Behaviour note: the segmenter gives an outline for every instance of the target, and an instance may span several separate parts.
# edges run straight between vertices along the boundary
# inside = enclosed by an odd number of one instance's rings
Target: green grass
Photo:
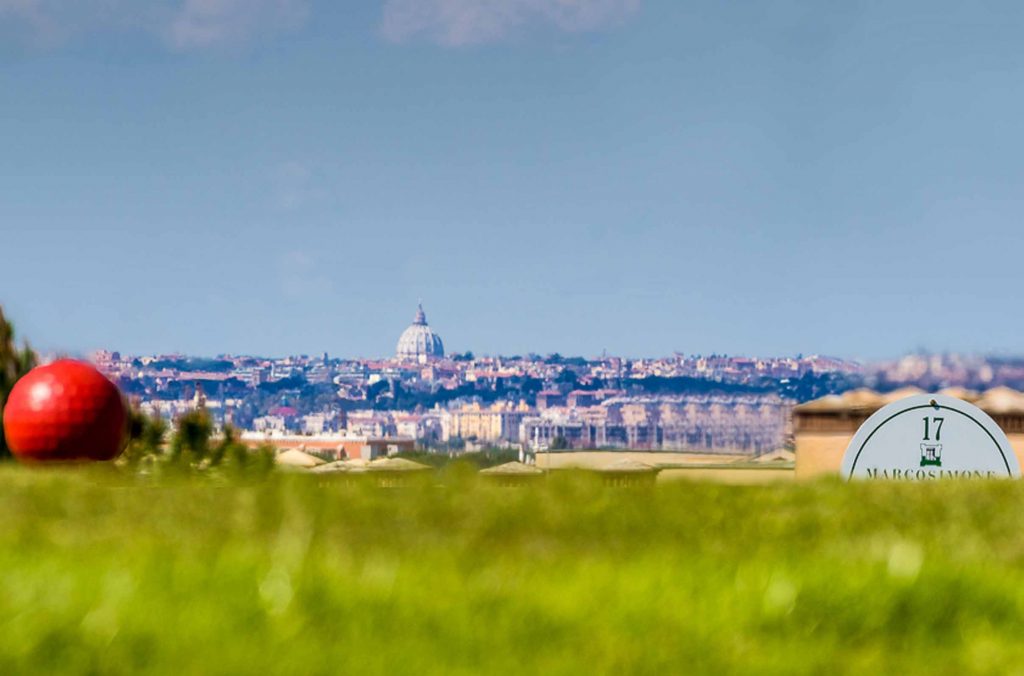
[[[1024,482],[841,485],[835,482],[747,487],[682,482],[644,490],[603,488],[588,477],[564,475],[528,488],[504,489],[452,476],[457,485],[389,490],[329,483],[311,476],[279,475],[247,487],[198,478],[140,482],[108,468],[37,470],[6,466],[0,474],[0,673],[544,673],[1005,673],[1024,670]]]

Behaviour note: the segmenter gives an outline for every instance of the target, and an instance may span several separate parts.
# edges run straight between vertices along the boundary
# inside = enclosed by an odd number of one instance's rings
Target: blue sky
[[[451,351],[659,355],[678,351],[772,354],[825,353],[864,359],[896,355],[912,349],[1021,353],[1024,138],[1024,5],[1008,2],[722,2],[678,0],[393,0],[354,3],[286,0],[0,0],[0,300],[23,333],[44,349],[150,352],[385,355],[413,315],[418,298]]]

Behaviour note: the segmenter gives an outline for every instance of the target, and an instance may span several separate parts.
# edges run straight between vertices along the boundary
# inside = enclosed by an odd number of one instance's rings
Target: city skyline
[[[583,358],[588,360],[617,359],[645,361],[673,358],[711,358],[715,357],[776,360],[815,358],[839,360],[862,365],[881,364],[914,357],[929,358],[949,357],[971,359],[1024,359],[1024,353],[992,350],[985,352],[932,351],[920,346],[918,348],[891,355],[867,359],[817,352],[804,353],[800,352],[771,354],[763,353],[731,353],[719,350],[700,352],[676,350],[663,354],[632,354],[612,353],[605,349],[596,354],[534,350],[511,353],[498,353],[476,350],[471,347],[440,352],[439,357],[461,359],[466,355],[487,359],[540,359],[557,356],[568,358]],[[20,338],[27,341],[46,359],[69,356],[89,359],[90,355],[115,353],[141,357],[227,358],[242,357],[272,360],[330,354],[331,358],[346,361],[385,360],[396,358],[394,353],[384,349],[374,354],[346,354],[325,349],[276,353],[267,353],[236,351],[197,352],[146,350],[123,350],[116,346],[105,346],[83,350],[45,348],[39,350],[39,345],[31,343],[25,335]],[[402,342],[408,331],[427,326],[422,300],[417,303],[418,309],[412,324],[408,326],[399,338],[398,357],[403,355]],[[429,333],[435,336],[439,345],[441,338],[430,328]]]
[[[692,353],[674,352],[668,355],[617,355],[604,352],[600,355],[590,355],[550,352],[527,351],[521,354],[493,354],[470,349],[459,351],[445,351],[441,336],[430,326],[421,300],[412,321],[399,336],[393,353],[384,353],[372,355],[349,355],[333,353],[332,359],[347,361],[382,360],[395,359],[409,361],[426,360],[463,360],[467,358],[498,359],[538,359],[559,356],[567,358],[646,360],[674,358],[726,357],[764,359],[801,359],[805,358],[842,359],[832,355],[804,354],[782,355],[730,355],[723,353],[710,353],[706,355]],[[124,352],[137,357],[160,357],[173,356],[193,358],[242,357],[277,359],[293,357],[310,358],[310,356],[331,355],[330,351],[322,350],[308,353],[295,353],[274,355],[266,354],[222,352],[208,354],[173,352],[162,353],[152,352]],[[96,354],[109,355],[123,352],[115,348],[101,348],[92,352]],[[79,352],[78,356],[89,356]]]
[[[845,394],[858,402],[867,397],[900,397],[912,392],[939,391],[959,397],[973,397],[1001,407],[1024,382],[1024,358],[995,360],[955,356],[914,356],[870,366],[828,357],[758,358],[719,355],[638,359],[545,356],[493,357],[444,354],[441,337],[431,329],[421,308],[401,335],[391,356],[371,359],[347,359],[323,355],[276,358],[230,355],[210,359],[175,355],[139,356],[108,352],[93,354],[94,363],[117,384],[143,415],[172,421],[191,411],[204,410],[214,424],[242,429],[249,440],[269,438],[319,444],[322,450],[336,451],[337,438],[385,441],[396,438],[448,451],[485,446],[514,446],[539,450],[562,444],[579,448],[635,448],[764,454],[786,446],[791,435],[790,414],[795,405],[829,395]]]
[[[0,225],[3,235],[0,300],[24,337],[43,350],[83,352],[103,348],[132,352],[385,355],[420,297],[453,352],[666,355],[676,352],[766,355],[825,354],[860,360],[894,357],[919,348],[937,352],[1019,354],[1024,318],[1013,312],[1024,277],[1018,259],[1022,138],[1019,132],[1024,66],[1014,28],[1024,20],[1024,7],[1004,1],[969,7],[952,2],[830,7],[804,0],[767,8],[648,0],[544,0],[329,3],[323,0],[160,0],[156,2],[39,0],[0,2],[0,89],[8,136],[0,162]]]

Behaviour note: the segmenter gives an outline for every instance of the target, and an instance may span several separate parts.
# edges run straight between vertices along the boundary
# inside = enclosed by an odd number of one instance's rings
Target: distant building
[[[523,419],[521,438],[532,450],[546,450],[557,437],[571,449],[624,448],[642,450],[704,450],[719,453],[745,452],[755,455],[777,449],[787,441],[790,433],[789,416],[793,403],[772,394],[759,395],[686,395],[608,398],[599,405],[586,408],[553,408]]]
[[[567,396],[563,393],[557,390],[542,390],[536,396],[537,406],[539,410],[544,410],[555,407],[565,406],[567,402]]]
[[[264,433],[277,432],[283,433],[286,429],[286,422],[284,417],[268,415],[255,418],[252,426],[255,431]]]
[[[315,435],[319,435],[337,431],[337,416],[323,413],[305,415],[301,419],[300,429],[304,434]]]
[[[397,345],[396,354],[399,359],[425,362],[431,359],[436,359],[444,357],[444,349],[442,340],[428,325],[422,305],[420,305],[413,322],[402,334]]]
[[[240,441],[253,448],[266,444],[273,446],[279,451],[297,449],[323,458],[372,460],[415,450],[415,440],[410,438],[388,437],[364,437],[333,435],[319,435],[315,436],[293,435],[248,432],[242,434]]]
[[[428,441],[440,441],[443,436],[443,428],[442,415],[436,411],[423,414],[401,414],[395,415],[395,426],[398,437],[405,437]]]
[[[602,389],[600,390],[577,390],[569,393],[565,399],[565,405],[571,408],[578,408],[594,406],[599,404],[607,399],[622,395],[623,392],[616,390]]]
[[[456,438],[487,443],[516,442],[520,441],[521,424],[524,418],[534,412],[524,401],[517,405],[509,402],[498,402],[486,408],[478,403],[464,405],[460,408],[450,412],[444,422],[444,441]]]

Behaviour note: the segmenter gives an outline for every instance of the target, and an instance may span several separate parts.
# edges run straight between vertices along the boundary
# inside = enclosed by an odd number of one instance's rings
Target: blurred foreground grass
[[[834,482],[742,488],[684,482],[645,490],[608,489],[579,476],[562,475],[529,488],[501,489],[467,479],[449,486],[390,490],[325,483],[313,476],[275,475],[259,484],[241,485],[197,479],[164,479],[143,485],[108,468],[31,469],[0,467],[0,673],[533,673],[1006,673],[1024,669],[1024,482],[842,485]]]

